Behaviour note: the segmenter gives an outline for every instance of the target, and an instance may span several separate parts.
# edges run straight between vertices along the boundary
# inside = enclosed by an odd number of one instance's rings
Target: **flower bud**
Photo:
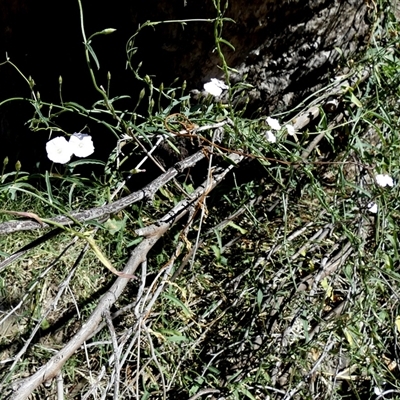
[[[61,74],[59,77],[59,84],[62,85],[63,80]]]
[[[17,161],[15,165],[15,169],[18,173],[19,172],[21,168],[21,164],[20,161]]]
[[[150,100],[149,108],[149,112],[151,112],[153,110],[154,106],[155,103],[153,99]]]
[[[9,161],[9,160],[8,156],[6,156],[3,161],[3,166],[6,167],[8,165]]]
[[[108,28],[103,30],[99,33],[102,34],[103,34],[107,35],[112,33],[116,31],[116,29],[112,28]]]
[[[28,82],[31,89],[35,86],[35,83],[32,77],[30,76],[29,75]]]

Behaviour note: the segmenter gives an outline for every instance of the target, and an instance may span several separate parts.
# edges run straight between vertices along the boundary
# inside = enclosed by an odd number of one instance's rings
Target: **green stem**
[[[236,120],[234,111],[232,105],[232,88],[230,84],[229,77],[230,79],[229,69],[225,57],[221,48],[221,44],[220,39],[222,37],[223,19],[222,13],[221,11],[220,0],[215,0],[214,5],[217,11],[218,15],[214,23],[214,35],[216,47],[217,51],[222,63],[222,67],[228,87],[228,99],[229,111],[230,117],[233,122]],[[236,131],[236,124],[234,124],[235,129]]]
[[[83,12],[81,0],[78,0],[79,7],[80,13],[81,29],[84,42],[85,50],[85,54],[86,60],[89,70],[93,84],[95,89],[100,93],[104,100],[106,108],[110,111],[115,119],[119,120],[118,116],[117,116],[113,107],[110,103],[106,93],[98,86],[91,64],[88,47],[90,46],[90,39],[100,33],[93,34],[89,39],[89,42],[86,38],[84,23]]]

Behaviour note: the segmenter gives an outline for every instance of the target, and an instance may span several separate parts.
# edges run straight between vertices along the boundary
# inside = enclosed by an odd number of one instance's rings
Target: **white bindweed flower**
[[[394,185],[393,178],[386,174],[379,174],[375,176],[376,181],[379,186],[384,187],[388,186],[393,187]]]
[[[267,141],[271,143],[275,143],[277,139],[276,138],[276,137],[271,130],[265,132],[265,137]]]
[[[48,157],[51,161],[62,164],[69,162],[73,153],[72,147],[68,141],[63,137],[56,137],[46,143],[46,149]]]
[[[275,130],[279,130],[281,129],[281,125],[279,124],[278,120],[270,117],[267,117],[266,121],[270,127],[271,129]]]
[[[376,214],[378,211],[378,205],[374,202],[370,202],[369,204],[368,202],[367,208],[369,212]]]
[[[211,81],[203,85],[205,91],[215,97],[217,97],[221,95],[224,89],[228,89],[228,87],[224,82],[220,80],[215,78],[211,78]]]
[[[90,155],[94,152],[94,147],[93,143],[92,138],[90,135],[81,133],[74,133],[70,138],[69,143],[71,147],[72,151],[75,156],[83,158],[86,157]]]
[[[286,124],[286,128],[287,132],[290,136],[294,136],[295,134],[295,127],[294,129],[293,125],[288,124],[287,126]]]

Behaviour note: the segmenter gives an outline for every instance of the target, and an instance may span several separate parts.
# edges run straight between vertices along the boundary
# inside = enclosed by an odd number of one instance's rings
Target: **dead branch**
[[[32,230],[44,228],[48,228],[52,222],[58,225],[66,225],[70,226],[76,222],[83,222],[93,220],[102,220],[111,214],[116,213],[124,209],[130,205],[145,198],[152,198],[159,189],[184,170],[193,166],[205,157],[205,153],[201,150],[184,160],[177,163],[167,171],[142,189],[131,194],[116,201],[100,207],[93,208],[89,210],[80,211],[71,213],[67,216],[59,216],[46,220],[50,223],[40,223],[30,220],[10,221],[0,224],[0,235],[25,230]],[[205,147],[204,151],[208,151]]]
[[[100,300],[96,308],[81,328],[62,349],[35,373],[29,377],[20,380],[11,384],[10,388],[13,393],[8,397],[13,400],[21,400],[25,399],[41,384],[52,379],[58,375],[65,363],[93,333],[101,322],[105,313],[109,312],[110,308],[118,299],[125,289],[129,281],[127,278],[119,277],[108,291]],[[145,236],[143,241],[133,250],[129,259],[122,273],[133,275],[141,263],[145,262],[148,252],[170,227],[187,213],[189,207],[206,195],[220,182],[233,167],[231,164],[230,166],[224,169],[220,167],[216,168],[208,178],[206,182],[196,189],[189,199],[185,199],[176,205],[173,209],[157,222],[148,227],[137,230],[137,233]],[[236,154],[232,154],[229,156],[236,165],[244,158]]]

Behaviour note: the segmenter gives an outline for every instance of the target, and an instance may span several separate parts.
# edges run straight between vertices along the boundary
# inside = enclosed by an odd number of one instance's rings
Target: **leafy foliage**
[[[78,116],[88,125],[102,123],[115,139],[115,146],[106,160],[82,159],[39,174],[27,174],[17,165],[13,172],[5,159],[0,182],[1,219],[5,222],[23,216],[54,228],[44,235],[32,231],[3,236],[0,252],[1,343],[1,391],[5,393],[20,378],[29,379],[83,329],[110,291],[111,285],[128,279],[120,274],[133,254],[152,237],[145,229],[168,222],[168,228],[147,251],[134,277],[109,308],[102,308],[101,320],[80,349],[67,359],[49,389],[36,388],[39,397],[60,387],[72,398],[111,394],[125,398],[186,398],[209,394],[219,398],[239,399],[278,398],[385,398],[398,395],[399,366],[397,337],[400,330],[397,284],[399,280],[398,220],[399,160],[399,24],[381,1],[369,48],[356,62],[344,67],[347,73],[278,118],[283,128],[276,127],[276,144],[268,141],[266,116],[247,116],[236,100],[246,95],[247,82],[228,87],[225,98],[215,99],[205,94],[196,100],[186,92],[185,83],[154,87],[151,77],[140,75],[140,66],[134,67],[135,37],[144,27],[156,27],[158,23],[145,23],[127,44],[128,65],[144,86],[135,102],[126,94],[110,98],[111,75],[107,76],[108,87],[103,89],[91,65],[100,66],[93,39],[113,31],[107,28],[86,38],[81,7],[84,49],[93,85],[100,98],[91,108],[62,100],[62,82],[60,78],[60,104],[46,103],[34,90],[33,79],[23,76],[31,90],[34,114],[30,122],[31,131],[69,134],[58,121],[63,114]],[[76,211],[100,208],[129,196],[197,153],[203,158],[188,171],[181,169],[150,196],[102,218],[85,220],[74,217]],[[217,0],[214,27],[216,46],[227,83],[231,71],[223,56],[223,24],[229,22]],[[53,215],[69,215],[71,224],[53,222]],[[381,174],[392,177],[394,186],[379,183]],[[101,167],[101,173],[85,174],[83,167]],[[176,208],[189,212],[186,220],[179,220]],[[369,212],[371,201],[377,205],[377,214]],[[332,97],[337,101],[333,108],[328,104]]]

